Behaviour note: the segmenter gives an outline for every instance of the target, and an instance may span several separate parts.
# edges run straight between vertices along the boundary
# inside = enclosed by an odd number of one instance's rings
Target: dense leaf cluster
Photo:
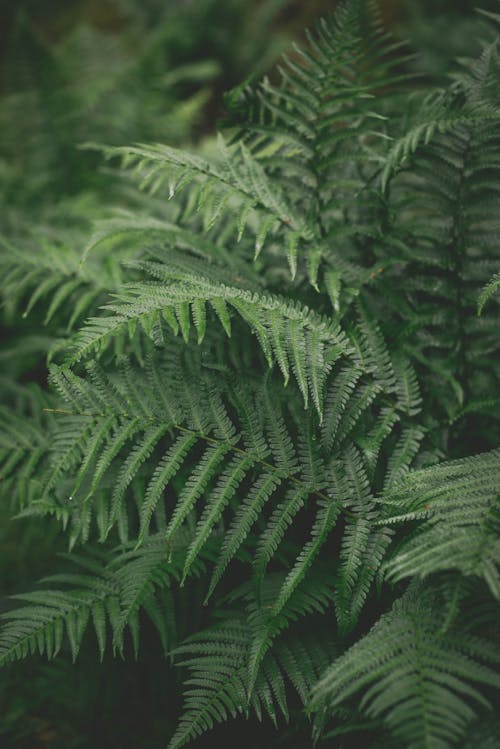
[[[308,47],[294,49],[273,80],[238,88],[228,98],[228,131],[211,154],[189,153],[159,143],[109,147],[86,144],[124,167],[127,180],[122,209],[101,218],[83,244],[80,230],[61,239],[5,239],[1,261],[5,302],[12,313],[37,314],[46,323],[50,386],[47,390],[5,382],[11,405],[2,409],[1,464],[3,494],[17,515],[55,518],[68,538],[69,554],[59,570],[2,615],[0,662],[3,666],[37,652],[51,658],[67,645],[76,659],[86,632],[93,630],[99,654],[134,657],[148,619],[159,633],[159,645],[184,674],[185,707],[168,747],[176,749],[230,717],[255,715],[300,732],[308,719],[312,738],[334,748],[338,736],[352,734],[369,747],[493,747],[498,727],[492,709],[500,683],[497,621],[500,586],[498,267],[500,177],[499,16],[485,13],[479,58],[461,60],[446,87],[433,89],[408,72],[408,50],[385,34],[375,3],[349,0],[308,36]],[[177,609],[191,604],[194,578],[203,588],[206,624],[195,633],[178,626]]]

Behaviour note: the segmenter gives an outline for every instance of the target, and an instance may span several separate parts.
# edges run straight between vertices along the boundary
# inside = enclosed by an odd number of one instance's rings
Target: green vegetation
[[[6,343],[0,355],[3,364],[0,449],[2,538],[12,572],[3,573],[0,630],[0,733],[8,747],[204,747],[214,740],[252,746],[437,749],[498,747],[499,635],[500,564],[499,229],[500,171],[500,13],[486,11],[467,21],[477,47],[454,63],[419,66],[411,47],[389,33],[375,1],[348,0],[323,20],[260,82],[252,75],[225,96],[224,134],[207,138],[212,91],[222,66],[216,54],[196,63],[175,54],[184,19],[173,33],[169,11],[156,27],[139,10],[109,53],[96,31],[81,28],[52,48],[37,84],[5,93],[2,117],[14,123],[20,107],[39,126],[40,140],[27,137],[27,148],[2,141],[1,188],[4,201],[0,262]],[[278,51],[260,39],[253,51],[233,58],[245,76],[251,56]],[[72,77],[83,44],[99,73]],[[84,111],[92,114],[78,151],[73,146]],[[285,3],[258,6],[269,22]],[[40,44],[26,20],[22,37]]]

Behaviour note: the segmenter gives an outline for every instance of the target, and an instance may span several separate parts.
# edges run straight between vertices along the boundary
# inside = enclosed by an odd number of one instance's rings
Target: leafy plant
[[[162,145],[85,146],[124,166],[128,195],[136,181],[143,192],[99,220],[83,246],[68,236],[40,248],[34,240],[5,243],[5,301],[15,317],[17,309],[44,314],[50,391],[5,383],[12,402],[1,411],[4,435],[0,447],[4,493],[14,513],[30,518],[56,518],[70,549],[60,569],[1,615],[0,662],[4,666],[36,652],[51,658],[68,648],[74,660],[91,629],[102,660],[109,646],[115,656],[137,657],[143,631],[153,625],[165,654],[185,675],[185,707],[168,747],[176,749],[233,716],[268,718],[278,727],[290,721],[289,742],[312,739],[337,747],[336,737],[352,735],[368,746],[442,747],[494,745],[498,725],[492,710],[500,682],[496,621],[500,593],[498,405],[498,214],[500,154],[498,15],[484,17],[480,57],[461,60],[446,87],[433,89],[408,72],[408,51],[385,33],[375,3],[349,0],[308,36],[308,46],[286,58],[278,80],[241,86],[228,96],[227,135],[202,154]],[[198,611],[190,623],[181,612]]]

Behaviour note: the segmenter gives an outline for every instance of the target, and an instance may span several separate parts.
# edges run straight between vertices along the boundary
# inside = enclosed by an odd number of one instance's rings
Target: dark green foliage
[[[364,690],[360,708],[369,717],[383,719],[402,746],[415,747],[433,746],[444,747],[456,745],[463,737],[465,728],[480,708],[491,709],[491,705],[476,685],[500,687],[500,674],[484,662],[498,664],[499,655],[494,643],[478,637],[459,624],[452,631],[442,630],[439,609],[442,604],[433,591],[413,586],[371,630],[328,668],[313,690],[312,708],[320,713],[329,712],[359,690]]]
[[[2,616],[0,663],[7,664],[37,652],[52,659],[68,643],[73,660],[92,629],[98,655],[137,656],[143,631],[152,625],[159,635],[158,658],[163,650],[185,678],[185,707],[169,745],[176,749],[235,716],[268,718],[280,729],[289,722],[288,740],[339,746],[336,737],[350,735],[371,747],[495,747],[498,725],[492,710],[500,686],[497,620],[500,594],[498,391],[500,376],[498,321],[500,133],[498,17],[490,14],[483,22],[479,57],[462,60],[445,87],[433,89],[410,73],[411,55],[385,32],[375,2],[350,0],[308,35],[308,45],[286,59],[275,80],[241,87],[228,96],[228,134],[198,153],[167,145],[87,146],[126,170],[118,209],[95,211],[94,231],[86,231],[87,212],[77,204],[65,232],[3,240],[4,300],[10,316],[43,314],[49,388],[40,390],[6,381],[0,454],[5,501],[13,513],[42,522],[55,517],[69,546],[68,559],[32,593],[18,593]],[[182,613],[191,605],[195,613],[190,627]]]

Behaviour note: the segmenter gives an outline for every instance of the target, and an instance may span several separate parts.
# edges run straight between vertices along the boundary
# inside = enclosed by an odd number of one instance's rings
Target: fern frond
[[[73,363],[93,353],[98,353],[121,332],[133,336],[138,324],[155,343],[162,341],[167,334],[165,328],[168,324],[176,335],[180,329],[185,340],[189,341],[191,324],[196,327],[198,344],[202,342],[204,330],[201,325],[209,309],[213,310],[220,321],[227,335],[231,336],[231,322],[228,306],[248,324],[259,342],[270,367],[276,360],[287,383],[292,370],[307,403],[309,393],[319,415],[322,413],[324,383],[333,361],[352,352],[348,340],[338,327],[301,306],[276,297],[214,283],[207,279],[196,278],[174,270],[173,274],[179,280],[173,285],[167,266],[149,264],[140,266],[170,283],[145,283],[126,286],[116,301],[105,306],[111,315],[91,319],[74,339],[74,352],[69,360]]]
[[[4,624],[0,631],[0,663],[4,665],[12,661],[24,658],[28,655],[37,652],[50,658],[55,656],[61,648],[65,630],[71,646],[73,660],[77,657],[83,636],[91,617],[93,621],[101,657],[104,652],[106,610],[109,617],[113,620],[116,610],[113,604],[116,600],[117,590],[111,580],[106,579],[105,574],[98,575],[94,565],[91,576],[78,575],[70,576],[67,582],[79,585],[76,589],[68,590],[48,589],[14,596],[28,605],[3,614]],[[61,582],[66,581],[59,576],[55,580]]]
[[[379,282],[387,303],[395,315],[394,321],[407,353],[426,374],[421,382],[422,392],[443,411],[444,417],[453,420],[483,384],[485,376],[498,382],[498,341],[494,335],[496,306],[491,304],[485,310],[481,289],[489,295],[488,281],[498,269],[498,131],[500,112],[494,93],[498,84],[499,55],[497,43],[486,42],[477,60],[462,60],[454,82],[417,112],[417,122],[431,113],[434,123],[428,131],[409,128],[394,149],[404,146],[408,163],[391,177],[387,207],[391,216],[391,242],[377,253],[386,270]],[[403,262],[405,277],[404,292],[398,292],[394,262]],[[378,316],[376,303],[374,294],[371,298],[370,312]],[[431,138],[425,145],[420,139],[424,131]],[[390,157],[385,165],[386,175],[393,167]],[[483,315],[477,316],[478,298]],[[442,126],[438,110],[443,110]]]
[[[298,215],[283,192],[269,180],[263,168],[242,144],[231,152],[219,135],[220,163],[211,162],[193,154],[160,144],[138,144],[134,146],[112,148],[89,145],[102,151],[107,158],[121,157],[124,166],[134,168],[141,181],[141,187],[157,190],[167,182],[170,198],[194,181],[201,180],[196,207],[202,211],[204,228],[208,230],[229,211],[238,213],[240,218],[237,222],[240,237],[250,212],[256,209],[273,218],[268,223],[268,232],[272,228],[283,227],[306,240],[312,239],[312,233],[305,219]],[[256,255],[260,251],[264,238],[261,233],[256,240]]]
[[[157,629],[165,652],[175,641],[175,633],[170,626],[170,618],[164,615],[165,602],[173,606],[173,600],[168,591],[172,581],[179,580],[189,539],[179,537],[175,544],[168,547],[162,533],[149,537],[139,550],[121,546],[112,552],[104,551],[82,555],[72,554],[68,558],[76,566],[77,572],[53,575],[41,581],[43,588],[29,593],[16,594],[13,598],[27,604],[2,614],[3,623],[0,629],[0,666],[24,658],[36,652],[49,658],[54,658],[63,646],[65,635],[69,641],[73,661],[78,655],[85,632],[92,623],[102,660],[105,651],[108,627],[111,634],[113,649],[123,653],[125,630],[129,631],[134,651],[137,656],[139,644],[138,614],[142,609]],[[204,563],[201,558],[196,562],[193,574],[198,575],[203,569]]]
[[[12,508],[18,510],[27,506],[31,498],[42,488],[37,476],[46,458],[50,445],[47,434],[52,424],[52,418],[42,410],[52,401],[36,391],[22,393],[23,400],[27,395],[28,403],[16,410],[0,405],[0,478],[2,489],[2,495],[10,495]]]
[[[280,718],[288,722],[289,718],[288,706],[290,687],[294,689],[304,705],[310,689],[332,652],[332,647],[327,638],[296,634],[287,640],[280,640],[265,658],[252,695],[249,701],[246,690],[246,665],[251,638],[251,631],[247,621],[228,617],[224,622],[193,637],[174,651],[180,665],[188,668],[189,675],[185,682],[186,688],[184,710],[177,729],[169,744],[169,749],[178,749],[212,728],[215,724],[252,711],[260,721],[265,714],[276,726]]]
[[[461,125],[473,127],[475,123],[483,122],[487,118],[495,119],[499,116],[496,110],[481,103],[468,107],[461,101],[459,96],[452,97],[446,92],[438,92],[427,98],[420,109],[417,121],[404,135],[393,144],[387,157],[381,179],[381,188],[385,191],[392,174],[398,166],[410,157],[420,146],[429,144],[436,133],[446,133]]]
[[[455,745],[460,740],[479,707],[491,707],[483,688],[500,688],[500,676],[485,662],[498,663],[498,656],[491,642],[473,636],[461,627],[445,634],[439,632],[439,605],[432,592],[415,587],[396,602],[390,612],[384,615],[370,631],[329,667],[313,690],[311,704],[320,722],[328,718],[336,707],[355,695],[359,695],[361,711],[369,718],[382,718],[393,735],[407,747]]]
[[[269,472],[264,472],[252,486],[235,514],[234,518],[225,535],[220,554],[212,575],[207,593],[206,600],[210,597],[229,563],[235,556],[239,548],[248,535],[252,526],[258,519],[265,504],[276,490],[281,482],[281,478],[277,473]],[[268,561],[272,553],[261,552]],[[275,551],[278,545],[276,541],[273,547]]]
[[[24,307],[22,314],[26,318],[35,308],[43,310],[43,324],[48,325],[58,313],[62,313],[66,326],[66,331],[70,331],[85,315],[95,311],[104,294],[117,288],[123,275],[116,258],[111,263],[101,256],[94,257],[92,262],[82,268],[78,251],[71,246],[42,239],[13,243],[1,237],[0,269],[3,275],[2,296],[5,302],[10,308]],[[74,241],[78,241],[80,235],[76,234]]]
[[[246,685],[248,696],[252,697],[266,655],[279,634],[289,627],[291,623],[303,617],[307,614],[324,613],[329,607],[333,598],[333,590],[332,581],[322,568],[318,568],[315,575],[310,577],[306,583],[303,574],[308,568],[302,564],[302,560],[298,560],[295,573],[284,578],[281,574],[268,575],[261,586],[259,600],[256,600],[254,589],[244,596],[252,635],[248,655]],[[322,522],[332,517],[328,514],[327,518],[321,517]],[[236,598],[240,592],[236,591]],[[244,588],[240,591],[244,594]]]
[[[477,308],[478,316],[482,313],[484,306],[491,297],[497,292],[500,287],[500,273],[496,273],[491,279],[485,286],[482,291],[478,299]]]
[[[382,501],[388,503],[385,508],[396,507],[401,514],[392,516],[388,514],[386,522],[398,522],[398,517],[417,520],[422,518],[423,522],[400,543],[393,556],[387,563],[386,572],[389,579],[398,580],[408,576],[421,577],[444,570],[460,570],[463,575],[472,575],[483,578],[496,598],[500,598],[500,548],[498,536],[500,463],[498,450],[461,460],[445,463],[425,469],[408,473],[404,478],[395,484]]]
[[[162,355],[150,355],[146,373],[126,362],[111,377],[93,363],[85,379],[64,368],[52,367],[53,381],[70,410],[54,408],[55,434],[45,447],[49,458],[39,479],[42,490],[40,501],[32,503],[32,511],[42,510],[50,498],[51,510],[69,513],[73,544],[89,537],[93,515],[98,525],[99,536],[103,541],[118,526],[124,541],[123,511],[131,511],[139,523],[138,544],[146,538],[157,511],[164,512],[167,497],[170,515],[164,529],[170,543],[194,511],[200,518],[186,563],[185,575],[221,518],[233,517],[212,580],[210,592],[247,536],[257,517],[256,512],[273,497],[273,509],[256,545],[255,572],[259,580],[282,542],[286,532],[309,497],[319,497],[321,509],[313,528],[313,539],[297,566],[299,580],[323,545],[344,502],[348,506],[347,496],[331,496],[324,457],[324,449],[340,451],[356,424],[355,418],[342,428],[342,439],[326,445],[316,439],[317,423],[313,414],[297,423],[298,435],[285,423],[283,407],[268,388],[254,391],[231,387],[207,375],[179,374],[179,358],[174,354],[171,364]],[[147,470],[148,477],[135,504],[135,486]],[[245,499],[232,500],[239,485],[244,483]]]

